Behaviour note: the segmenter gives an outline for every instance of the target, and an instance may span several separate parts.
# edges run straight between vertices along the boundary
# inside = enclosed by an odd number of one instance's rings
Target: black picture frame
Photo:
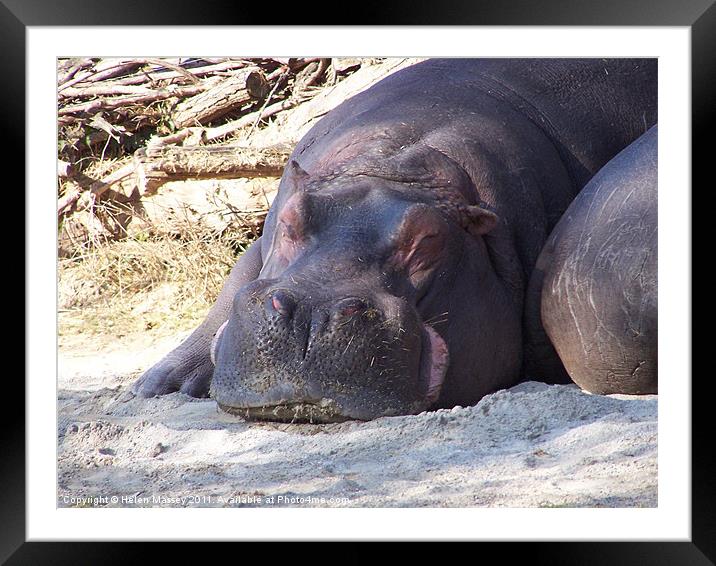
[[[418,4],[404,0],[390,3],[363,0],[348,22],[320,20],[336,19],[332,10],[318,11],[301,7],[272,10],[269,23],[262,3],[217,2],[203,1],[201,10],[182,0],[138,1],[91,3],[80,0],[0,0],[0,40],[3,56],[0,60],[3,82],[1,90],[4,138],[10,142],[3,156],[24,179],[25,147],[25,99],[25,42],[27,26],[130,25],[259,25],[263,24],[440,25],[482,26],[503,25],[626,26],[686,26],[691,28],[692,100],[692,184],[706,181],[716,86],[716,7],[713,0],[612,0],[597,2],[582,0],[567,2],[559,0],[488,2],[451,0]],[[574,542],[470,543],[483,545],[467,552],[482,554],[484,548],[498,552],[503,564],[522,559],[532,564],[669,564],[690,565],[713,564],[716,560],[716,475],[711,456],[713,423],[707,382],[692,379],[692,533],[691,542]],[[25,466],[25,389],[16,385],[5,389],[5,394],[15,396],[16,415],[4,414],[1,432],[3,454],[0,460],[1,521],[0,526],[0,561],[9,564],[131,564],[159,553],[164,563],[186,556],[186,544],[132,543],[25,542],[26,497]],[[363,562],[374,553],[370,546],[353,543],[354,549],[336,555]],[[254,547],[242,542],[240,560],[246,560]],[[32,204],[25,193],[25,214],[32,214]],[[31,300],[23,277],[26,306]]]

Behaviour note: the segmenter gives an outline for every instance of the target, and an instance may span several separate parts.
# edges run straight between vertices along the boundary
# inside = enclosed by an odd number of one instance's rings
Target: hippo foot
[[[210,360],[198,363],[194,360],[177,361],[176,357],[168,356],[160,361],[144,373],[131,387],[131,392],[138,396],[149,397],[168,394],[178,391],[193,397],[208,397],[210,384],[214,367]]]

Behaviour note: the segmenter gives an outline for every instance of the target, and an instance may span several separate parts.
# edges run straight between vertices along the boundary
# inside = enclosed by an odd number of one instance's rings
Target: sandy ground
[[[77,346],[60,348],[58,388],[58,505],[82,507],[184,506],[493,507],[655,507],[657,503],[657,396],[596,396],[585,393],[575,386],[551,386],[531,381],[488,396],[475,406],[372,421],[319,425],[249,423],[218,411],[215,401],[194,399],[178,393],[151,399],[135,398],[126,391],[138,374],[179,342],[179,336],[142,349],[141,339],[107,347],[101,352]]]

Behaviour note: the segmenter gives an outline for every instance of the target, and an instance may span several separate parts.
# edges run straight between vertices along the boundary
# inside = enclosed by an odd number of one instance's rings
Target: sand
[[[328,425],[251,423],[219,411],[214,400],[192,398],[179,393],[148,399],[133,397],[127,389],[138,375],[182,339],[180,335],[143,349],[140,338],[117,343],[100,351],[76,347],[60,349],[58,387],[58,505],[62,507],[174,507],[271,506],[300,507],[657,507],[657,396],[591,395],[572,385],[548,385],[532,381],[486,396],[477,405],[364,422],[352,421]]]

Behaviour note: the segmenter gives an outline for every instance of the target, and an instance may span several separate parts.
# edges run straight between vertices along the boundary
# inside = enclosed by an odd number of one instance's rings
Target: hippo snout
[[[382,313],[377,309],[366,304],[365,300],[355,297],[347,297],[334,301],[328,300],[314,307],[310,306],[311,297],[298,298],[295,293],[282,289],[278,289],[268,292],[263,301],[266,322],[270,327],[268,339],[276,339],[282,337],[289,341],[293,340],[299,348],[297,354],[304,360],[314,346],[320,348],[326,346],[332,339],[333,346],[342,346],[346,336],[338,331],[343,324],[351,325],[358,333],[366,328],[365,321],[357,320],[357,317],[364,317],[368,320],[382,320]],[[355,334],[350,334],[350,340],[355,339]],[[284,351],[273,353],[283,355]],[[347,343],[344,352],[350,347]]]
[[[436,378],[430,362],[435,333],[426,332],[416,312],[402,298],[377,296],[368,292],[325,291],[319,288],[288,286],[275,281],[255,284],[237,294],[228,320],[217,333],[211,348],[215,368],[210,392],[222,409],[248,418],[316,422],[352,419],[368,420],[380,416],[413,413],[426,409],[435,398]]]

